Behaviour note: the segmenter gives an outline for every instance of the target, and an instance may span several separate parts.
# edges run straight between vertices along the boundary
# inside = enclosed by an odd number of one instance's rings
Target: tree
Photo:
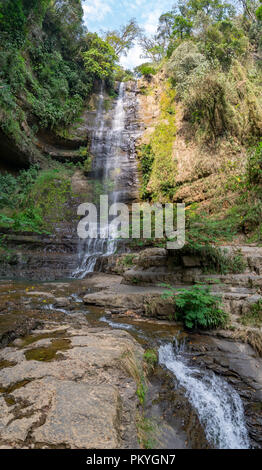
[[[190,36],[193,26],[193,22],[189,19],[181,15],[177,15],[174,17],[173,32],[173,36],[177,37],[177,36],[181,39],[183,39]]]
[[[259,6],[259,1],[257,0],[239,0],[239,2],[243,8],[244,16],[248,18],[252,21],[256,20],[256,11]]]
[[[140,28],[137,24],[135,19],[131,19],[128,24],[124,26],[118,31],[117,30],[109,31],[106,34],[105,39],[114,49],[117,56],[122,54],[126,55],[128,51],[134,44],[134,42],[137,38],[140,32]]]
[[[159,21],[159,23],[157,31],[157,38],[161,43],[162,44],[165,52],[171,39],[173,33],[174,17],[174,13],[175,12],[171,11],[160,16]]]
[[[197,16],[198,12],[203,12],[207,16],[213,21],[221,21],[229,18],[235,15],[235,8],[232,4],[228,3],[223,0],[187,0],[187,7],[190,13],[191,17]]]
[[[149,59],[154,62],[159,62],[163,57],[165,53],[164,45],[160,43],[157,36],[152,37],[148,37],[145,35],[141,35],[139,39],[139,44],[143,51],[143,55],[142,53],[141,58]]]
[[[107,42],[102,39],[95,33],[88,33],[85,39],[87,50],[83,52],[83,56],[85,67],[87,73],[95,78],[98,78],[103,80],[109,78],[113,75],[115,68],[115,64],[118,58],[113,47]]]

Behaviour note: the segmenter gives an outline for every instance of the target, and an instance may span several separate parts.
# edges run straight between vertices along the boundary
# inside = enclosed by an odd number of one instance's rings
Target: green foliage
[[[121,261],[124,266],[129,267],[133,265],[133,262],[135,255],[131,254],[128,254],[123,257]]]
[[[203,46],[203,50],[206,56],[211,62],[217,60],[223,67],[228,68],[232,63],[233,59],[243,56],[247,53],[249,44],[248,38],[245,36],[244,31],[230,21],[228,20],[224,20],[209,27],[205,34]]]
[[[43,220],[41,212],[39,208],[36,208],[32,206],[27,209],[26,209],[21,212],[14,213],[13,218],[13,223],[11,226],[14,231],[31,231],[41,233],[42,231],[43,224]]]
[[[247,179],[248,185],[254,189],[256,188],[261,194],[262,196],[262,140],[255,148],[250,151],[248,160],[247,173]]]
[[[23,6],[23,0],[8,0],[4,2],[1,2],[0,7],[1,16],[0,17],[0,29],[1,33],[10,36],[11,39],[15,41],[23,40],[25,36],[26,18]]]
[[[221,309],[221,299],[217,296],[211,294],[209,287],[198,285],[196,285],[188,289],[184,289],[176,290],[172,288],[165,293],[165,298],[170,297],[174,299],[175,309],[175,319],[183,322],[186,328],[191,329],[195,329],[199,328],[206,329],[211,329],[225,326],[227,319],[227,314]]]
[[[144,413],[137,420],[137,428],[138,438],[141,446],[145,449],[155,449],[157,444],[155,437],[157,430],[156,424],[151,420],[147,418],[145,418]]]
[[[67,220],[72,215],[68,213],[67,205],[72,197],[71,184],[69,177],[69,170],[59,170],[57,169],[40,171],[37,166],[32,166],[27,170],[22,170],[16,178],[8,174],[0,176],[0,195],[1,207],[6,213],[0,215],[0,224],[5,227],[9,227],[16,231],[27,231],[42,232],[52,229],[54,224]]]
[[[8,205],[13,205],[13,196],[16,191],[17,187],[17,181],[15,177],[8,173],[6,174],[0,174],[0,209]]]
[[[256,15],[258,19],[258,20],[262,22],[262,4],[256,11]]]
[[[192,87],[194,87],[194,83],[198,77],[201,79],[205,76],[210,66],[205,56],[199,52],[198,46],[191,41],[185,41],[176,48],[167,64],[167,68],[168,72],[172,78],[173,84],[176,88],[179,97],[184,98],[184,92],[188,90]]]
[[[152,76],[156,75],[157,71],[155,67],[151,64],[149,63],[145,63],[135,68],[135,72],[140,76],[147,77],[145,78],[149,78]]]
[[[146,394],[146,389],[145,385],[143,381],[142,381],[138,384],[136,393],[138,397],[139,401],[141,405],[144,405]]]
[[[173,158],[173,147],[176,134],[176,123],[175,116],[176,112],[174,98],[175,100],[175,92],[167,81],[160,100],[161,113],[159,122],[156,126],[150,140],[150,147],[145,148],[144,155],[146,157],[144,161],[145,172],[145,181],[143,185],[142,191],[146,191],[150,194],[150,198],[159,202],[166,202],[173,198],[176,189],[175,186],[176,164]],[[148,173],[147,166],[150,171],[151,160],[154,155],[149,182],[145,188]]]
[[[34,135],[41,128],[50,128],[69,126],[77,119],[83,108],[84,103],[91,94],[93,85],[96,78],[107,78],[108,82],[113,79],[114,65],[116,58],[112,47],[96,35],[87,34],[83,25],[83,12],[81,0],[7,0],[0,3],[0,35],[1,39],[0,52],[0,126],[3,131],[22,151],[28,153],[34,160],[40,155],[40,151],[35,146]],[[34,122],[33,126],[27,125],[27,121]],[[85,64],[83,54],[86,54]]]
[[[181,15],[175,15],[174,17],[173,30],[173,36],[179,36],[180,39],[185,39],[185,38],[190,36],[193,26],[193,22],[189,19]]]
[[[140,190],[140,194],[142,199],[148,199],[149,196],[150,198],[150,193],[147,189],[148,184],[150,179],[153,164],[155,156],[152,151],[152,147],[151,144],[143,144],[140,149],[139,154],[140,166],[142,174],[142,182]]]
[[[150,370],[154,370],[158,362],[158,357],[157,352],[153,349],[148,349],[144,354],[144,359],[146,362],[146,363]]]
[[[212,239],[212,234],[209,234],[209,242],[203,234],[197,225],[197,229],[195,232],[193,227],[188,227],[186,236],[188,241],[184,248],[180,250],[178,255],[180,260],[182,256],[186,255],[199,257],[201,261],[203,270],[208,273],[218,273],[222,274],[235,273],[240,273],[245,272],[246,266],[242,253],[237,250],[232,251],[232,253],[215,246],[211,245]],[[206,223],[206,227],[208,226],[210,219],[207,219]],[[219,226],[217,228],[219,231]]]
[[[124,26],[118,31],[114,30],[115,31],[108,31],[106,35],[106,41],[112,46],[115,51],[116,55],[124,54],[125,56],[132,46],[133,48],[134,42],[140,33],[140,29],[137,24],[135,19],[131,19],[128,24]]]
[[[244,2],[248,15],[238,16],[231,3],[218,0],[188,0],[179,4],[172,11],[160,17],[159,28],[159,42],[164,41],[164,47],[168,58],[167,71],[177,92],[177,97],[183,101],[185,112],[185,119],[190,124],[187,128],[192,130],[192,136],[202,143],[217,142],[222,136],[231,135],[237,138],[241,143],[250,145],[254,141],[261,136],[262,120],[261,83],[261,70],[259,66],[259,61],[253,62],[252,51],[257,50],[259,59],[262,46],[262,23],[256,20],[254,5]]]
[[[88,46],[88,50],[83,53],[84,62],[87,73],[95,78],[103,79],[107,79],[111,77],[115,69],[115,63],[117,60],[117,56],[115,52],[113,47],[107,42],[103,40],[95,33],[88,33],[86,40]]]

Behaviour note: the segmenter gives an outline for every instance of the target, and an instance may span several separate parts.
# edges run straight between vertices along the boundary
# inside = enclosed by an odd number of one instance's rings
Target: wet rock
[[[254,447],[261,447],[262,443],[262,367],[262,358],[256,357],[253,349],[249,345],[234,341],[230,341],[215,336],[211,333],[206,336],[196,335],[190,335],[190,348],[192,352],[193,363],[206,368],[225,378],[237,391],[243,400],[248,429]],[[198,350],[202,354],[195,354]]]
[[[26,336],[33,330],[37,328],[42,326],[42,322],[40,320],[32,318],[28,318],[21,315],[19,319],[12,319],[12,315],[10,315],[10,321],[6,321],[4,325],[0,325],[0,347],[5,347],[11,342],[15,340],[20,337]]]
[[[54,302],[54,307],[62,308],[64,307],[68,307],[70,306],[70,302],[68,298],[62,297],[60,298],[56,298]]]

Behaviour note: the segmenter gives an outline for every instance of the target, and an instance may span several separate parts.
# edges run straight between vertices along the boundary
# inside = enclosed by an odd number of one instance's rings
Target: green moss
[[[176,112],[174,100],[175,100],[175,93],[168,81],[165,85],[165,89],[162,94],[160,102],[161,112],[160,119],[151,137],[149,145],[143,146],[140,150],[142,177],[142,189],[141,194],[143,198],[149,198],[154,201],[165,202],[171,201],[175,193],[176,187],[175,179],[177,171],[176,163],[173,159],[173,147],[176,135]]]
[[[8,387],[1,387],[0,385],[0,393],[6,393],[7,395],[13,393],[14,391],[19,389],[25,386],[32,381],[28,379],[26,380],[20,381],[13,384]]]
[[[14,406],[16,403],[15,399],[10,396],[4,396],[5,401],[8,406]]]
[[[22,346],[21,344],[20,348],[23,348],[35,343],[43,339],[49,339],[47,338],[53,339],[60,338],[64,339],[65,332],[63,331],[58,331],[60,330],[50,333],[45,333],[37,335],[30,335],[24,338],[23,341]]]
[[[27,360],[33,360],[42,362],[50,362],[50,361],[59,359],[60,355],[57,355],[58,351],[64,351],[70,349],[71,342],[67,339],[62,339],[58,340],[53,340],[51,345],[47,347],[37,348],[26,351],[25,356]]]
[[[11,367],[14,367],[16,364],[16,362],[14,362],[6,360],[2,360],[1,362],[0,360],[0,370],[3,369]]]

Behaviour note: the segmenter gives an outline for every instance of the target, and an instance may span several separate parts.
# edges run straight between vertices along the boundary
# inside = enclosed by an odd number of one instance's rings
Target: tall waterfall
[[[160,365],[164,366],[172,372],[180,384],[185,390],[187,398],[196,411],[200,421],[205,430],[207,440],[213,448],[224,449],[249,449],[249,442],[247,430],[245,423],[243,405],[241,399],[235,390],[226,382],[214,374],[206,372],[199,377],[200,371],[196,368],[189,367],[178,345],[174,346],[170,343],[159,347],[159,361]]]
[[[99,188],[100,194],[107,195],[108,199],[109,205],[119,202],[126,202],[133,199],[137,184],[135,153],[135,140],[137,131],[136,118],[136,100],[134,86],[127,92],[125,83],[120,83],[118,95],[117,99],[111,111],[106,111],[106,94],[102,83],[101,87],[98,102],[97,110],[92,131],[92,140],[90,150],[94,158],[93,163],[93,177]],[[118,244],[117,231],[117,225],[112,231],[112,223],[110,237],[106,238],[108,226],[99,227],[99,234],[98,238],[89,238],[83,241],[79,240],[78,255],[78,266],[72,277],[82,278],[95,270],[97,260],[103,256],[108,256],[115,253]]]

